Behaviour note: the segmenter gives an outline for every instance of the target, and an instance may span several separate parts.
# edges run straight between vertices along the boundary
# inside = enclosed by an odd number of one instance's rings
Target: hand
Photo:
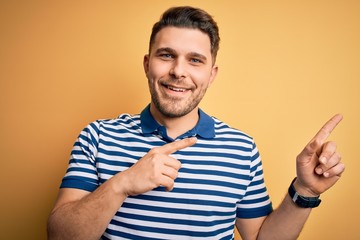
[[[333,130],[342,119],[342,115],[336,115],[327,122],[307,145],[301,153],[297,157],[297,179],[294,184],[296,189],[301,195],[308,196],[317,196],[324,192],[336,183],[345,169],[345,165],[340,161],[341,157],[336,150],[336,142],[324,142]]]
[[[138,195],[149,191],[160,186],[164,186],[168,192],[174,188],[174,182],[178,175],[178,171],[181,166],[181,162],[174,158],[169,156],[171,154],[177,151],[191,146],[196,143],[197,138],[190,138],[184,139],[166,144],[160,147],[156,147],[152,149],[143,157],[131,167],[122,173],[125,178],[127,178],[126,182],[125,191],[127,195]]]

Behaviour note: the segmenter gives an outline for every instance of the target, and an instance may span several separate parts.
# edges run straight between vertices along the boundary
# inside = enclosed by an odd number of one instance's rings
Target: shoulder
[[[140,126],[140,115],[136,114],[134,115],[126,113],[124,113],[115,118],[107,119],[99,119],[89,123],[87,127],[97,128],[100,129],[104,127],[107,128],[115,128],[119,127],[130,128],[136,128],[136,126]]]
[[[105,132],[106,133],[112,133],[133,132],[137,132],[141,129],[140,124],[140,116],[137,114],[133,115],[126,113],[124,113],[115,118],[109,119],[99,119],[89,123],[82,131],[82,134],[87,133],[89,133],[94,136],[98,136]]]
[[[231,139],[235,141],[239,141],[248,142],[248,143],[253,145],[254,141],[253,137],[241,130],[230,126],[226,123],[220,120],[215,117],[211,117],[214,119],[214,125],[215,133],[217,138],[229,139],[230,140]]]

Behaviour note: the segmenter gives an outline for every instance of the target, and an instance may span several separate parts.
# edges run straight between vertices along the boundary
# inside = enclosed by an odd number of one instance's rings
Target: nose
[[[176,79],[180,79],[185,78],[187,77],[186,64],[187,63],[183,60],[178,58],[174,61],[169,73],[170,73],[170,75]]]

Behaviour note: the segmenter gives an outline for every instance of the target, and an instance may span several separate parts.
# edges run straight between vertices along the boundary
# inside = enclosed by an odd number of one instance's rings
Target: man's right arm
[[[171,154],[177,151],[190,146],[196,143],[196,138],[189,138],[170,143],[160,147],[153,148],[130,168],[122,172],[118,173],[101,185],[92,193],[83,190],[68,188],[64,188],[60,190],[53,210],[48,221],[48,240],[63,239],[77,239],[75,240],[84,239],[88,240],[95,239],[99,239],[104,232],[109,223],[118,210],[129,195],[134,196],[147,192],[159,186],[163,186],[170,192],[174,186],[174,181],[177,177],[181,165],[180,161],[169,156]]]
[[[48,221],[48,240],[63,239],[87,239],[85,240],[98,239],[101,237],[109,223],[126,198],[127,196],[121,188],[122,185],[124,187],[122,173],[119,173],[96,189],[95,191],[91,193],[83,190],[68,188],[60,189],[53,211],[52,211]]]

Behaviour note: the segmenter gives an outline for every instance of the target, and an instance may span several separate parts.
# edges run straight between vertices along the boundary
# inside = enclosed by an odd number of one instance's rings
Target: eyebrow
[[[199,58],[200,59],[204,61],[208,60],[207,59],[205,55],[195,52],[191,52],[189,55],[193,57]]]
[[[169,53],[174,54],[177,52],[173,49],[168,47],[163,47],[165,48],[160,48],[155,51],[155,54],[159,54],[160,53],[165,52]]]

